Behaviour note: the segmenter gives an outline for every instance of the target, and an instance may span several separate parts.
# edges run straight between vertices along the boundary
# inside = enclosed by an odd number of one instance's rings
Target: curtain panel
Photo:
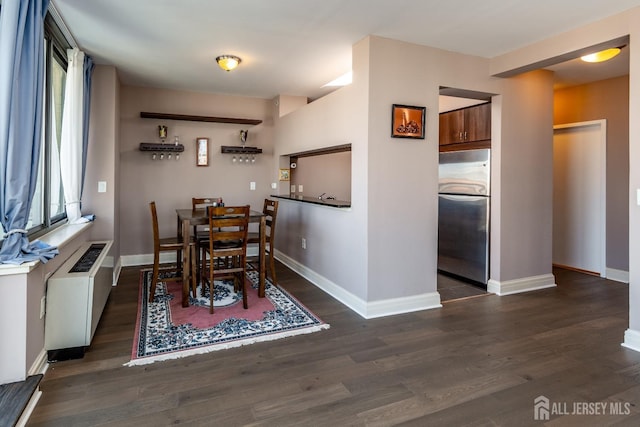
[[[60,154],[60,168],[65,199],[67,217],[70,224],[76,224],[89,221],[81,216],[80,202],[82,183],[83,155],[84,117],[84,53],[76,48],[67,50],[68,63],[62,123]]]
[[[49,0],[5,0],[0,13],[0,175],[0,221],[6,233],[0,253],[0,263],[18,264],[34,260],[45,262],[57,254],[57,249],[39,241],[29,242],[25,230],[37,181],[37,176],[42,137],[44,72],[44,21]]]

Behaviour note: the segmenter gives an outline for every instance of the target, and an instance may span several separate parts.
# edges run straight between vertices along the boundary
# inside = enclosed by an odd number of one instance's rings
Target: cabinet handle
[[[464,140],[467,140],[468,136],[467,138],[467,131],[465,131],[464,134]]]
[[[460,132],[459,135],[459,140],[462,141],[463,141],[463,132]]]

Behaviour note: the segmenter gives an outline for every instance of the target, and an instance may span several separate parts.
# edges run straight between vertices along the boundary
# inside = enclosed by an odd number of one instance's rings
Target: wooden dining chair
[[[242,292],[243,302],[243,308],[248,309],[246,285],[246,264],[247,238],[250,208],[247,204],[247,206],[223,207],[208,207],[209,229],[209,244],[202,259],[204,267],[203,271],[209,272],[204,277],[204,281],[208,283],[210,298],[210,313],[214,314],[214,279],[232,278],[234,282],[234,290]]]
[[[196,279],[198,283],[201,283],[201,260],[204,255],[205,247],[208,246],[209,232],[208,234],[209,226],[208,225],[193,225],[193,234],[196,244]],[[217,205],[219,197],[192,197],[192,210],[201,209],[206,209],[210,206]]]
[[[274,249],[276,222],[278,207],[278,201],[268,199],[264,199],[263,213],[266,217],[265,220],[266,225],[265,236],[265,256],[268,261],[269,271],[271,275],[271,280],[273,284],[277,286],[277,282],[275,268],[274,253]],[[250,232],[248,236],[248,245],[260,244],[260,233],[259,232]],[[248,260],[250,268],[257,269],[259,268],[259,256],[251,256]]]
[[[160,238],[156,204],[154,200],[150,204],[153,231],[154,249],[154,254],[152,280],[149,296],[149,302],[153,302],[157,283],[159,280],[159,273],[160,253],[171,251],[182,251],[183,247],[183,241],[175,237]],[[195,240],[189,236],[184,237],[189,239],[190,261],[190,267],[189,275],[193,296],[195,297],[196,288],[195,273]],[[177,277],[164,278],[164,281],[182,281],[182,275],[177,273]],[[183,259],[177,259],[177,266],[175,270],[178,273],[182,272],[180,267]],[[186,269],[186,266],[181,267]]]

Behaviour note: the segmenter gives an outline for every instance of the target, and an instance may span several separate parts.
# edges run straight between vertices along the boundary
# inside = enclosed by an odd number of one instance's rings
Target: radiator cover
[[[96,329],[111,289],[113,278],[113,262],[105,262],[113,241],[95,241],[83,243],[47,281],[45,329],[45,351],[79,348],[83,356],[85,347],[89,346]],[[98,253],[94,245],[104,245]]]

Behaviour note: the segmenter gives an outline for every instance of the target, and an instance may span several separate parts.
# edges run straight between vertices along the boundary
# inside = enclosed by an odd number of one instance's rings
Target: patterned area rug
[[[328,329],[329,325],[325,323],[284,290],[275,286],[267,279],[264,298],[257,297],[258,275],[254,270],[247,273],[248,309],[242,308],[242,294],[234,292],[232,282],[215,281],[214,305],[215,311],[213,315],[209,313],[209,301],[208,286],[203,294],[201,288],[197,289],[197,298],[190,297],[190,307],[181,307],[181,282],[158,282],[154,303],[147,302],[152,273],[150,269],[141,270],[141,279],[139,295],[138,315],[131,359],[125,366],[133,366],[147,364],[162,360],[173,359],[251,344],[256,342],[273,340]],[[164,272],[162,277],[172,273]]]

